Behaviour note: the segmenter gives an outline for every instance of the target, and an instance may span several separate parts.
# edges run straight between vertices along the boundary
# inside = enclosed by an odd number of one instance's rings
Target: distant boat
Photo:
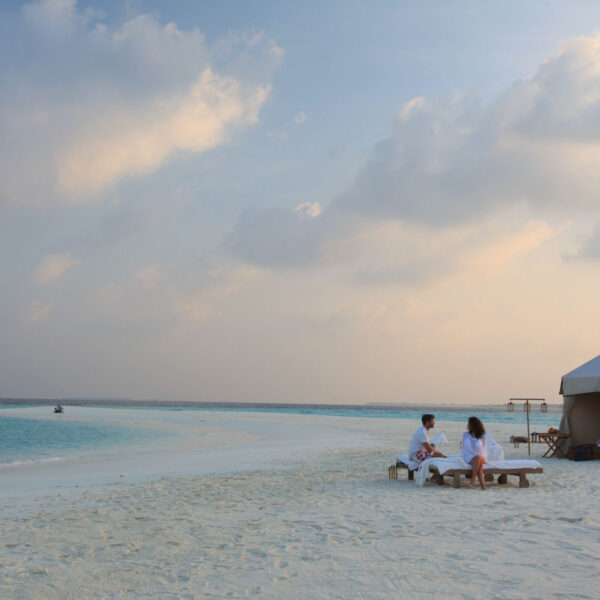
[[[57,406],[54,409],[54,413],[64,413],[64,410],[62,406],[58,403],[57,402]]]

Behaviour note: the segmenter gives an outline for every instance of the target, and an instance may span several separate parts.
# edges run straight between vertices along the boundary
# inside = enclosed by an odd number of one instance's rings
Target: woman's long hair
[[[485,428],[482,422],[479,418],[473,416],[468,418],[468,430],[471,435],[477,439],[480,439],[485,433]]]

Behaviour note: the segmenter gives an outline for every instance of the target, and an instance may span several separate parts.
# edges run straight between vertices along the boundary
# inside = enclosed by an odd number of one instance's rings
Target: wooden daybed
[[[521,468],[517,467],[513,468],[485,468],[484,473],[486,481],[493,481],[493,476],[498,475],[498,484],[506,484],[508,475],[519,476],[519,488],[526,488],[530,485],[526,475],[533,473],[543,473],[543,467],[531,468]],[[434,465],[430,465],[430,470],[437,484],[440,485],[444,484],[443,478],[446,476],[453,478],[453,484],[454,488],[460,488],[460,475],[468,476],[472,475],[472,469],[451,469],[447,471],[442,475]],[[389,479],[398,479],[398,469],[408,469],[408,480],[414,480],[414,474],[415,470],[411,470],[408,465],[401,461],[397,461],[396,464],[389,467]]]

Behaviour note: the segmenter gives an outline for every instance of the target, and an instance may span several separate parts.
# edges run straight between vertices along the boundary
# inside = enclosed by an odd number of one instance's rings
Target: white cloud
[[[597,192],[600,184],[600,33],[593,36],[564,40],[532,77],[517,82],[489,103],[482,103],[475,93],[455,94],[438,101],[416,98],[406,103],[393,124],[390,136],[379,143],[351,186],[328,204],[315,218],[302,220],[295,211],[283,207],[243,213],[230,239],[230,246],[246,261],[268,266],[296,266],[313,264],[332,254],[322,250],[357,234],[371,223],[393,220],[434,229],[455,228],[522,208],[524,220],[558,218],[600,219],[600,203]],[[587,256],[596,255],[591,241],[586,251]],[[422,268],[414,262],[406,276],[414,277],[411,270]]]
[[[47,203],[54,196],[72,201],[91,198],[125,178],[142,176],[155,170],[181,152],[199,153],[227,142],[236,131],[255,122],[269,91],[268,81],[281,59],[281,50],[261,33],[249,38],[226,38],[209,47],[199,29],[181,30],[173,22],[162,26],[153,15],[139,15],[113,28],[104,24],[100,12],[79,10],[74,0],[46,0],[25,5],[20,16],[14,18],[0,43],[0,51],[4,58],[0,67],[0,126],[4,143],[0,145],[0,201]]]
[[[68,253],[50,254],[43,257],[34,270],[32,276],[32,280],[38,284],[46,284],[51,283],[59,279],[65,274],[67,270],[80,263],[80,259],[74,258]]]
[[[519,81],[489,104],[481,103],[475,94],[454,95],[434,103],[418,97],[406,104],[393,126],[390,137],[380,143],[350,190],[339,199],[339,204],[367,216],[388,217],[437,225],[465,222],[495,210],[522,203],[536,210],[565,213],[600,209],[596,192],[600,183],[600,171],[596,168],[600,157],[600,35],[563,40],[555,55],[549,57],[531,78]]]
[[[293,122],[297,125],[304,123],[308,117],[304,111],[301,111],[295,115],[293,119]]]
[[[318,202],[306,202],[298,205],[295,210],[299,213],[307,217],[313,218],[317,217],[321,214],[323,206]]]
[[[426,100],[422,97],[417,97],[407,102],[400,111],[398,116],[400,120],[404,120],[404,121],[409,119],[413,110],[417,110],[423,106]]]
[[[225,141],[229,126],[255,122],[260,108],[268,93],[268,88],[260,87],[248,94],[244,93],[239,83],[231,78],[218,76],[206,69],[185,95],[155,101],[152,106],[144,110],[116,115],[106,115],[86,134],[65,149],[57,159],[57,176],[59,190],[73,196],[83,192],[97,192],[125,176],[140,175],[153,171],[176,151],[201,152],[214,147]]]

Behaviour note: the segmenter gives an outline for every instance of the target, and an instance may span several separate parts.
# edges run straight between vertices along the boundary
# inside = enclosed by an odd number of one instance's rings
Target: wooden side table
[[[570,436],[570,434],[552,433],[539,433],[538,436],[541,440],[547,444],[548,448],[542,457],[566,457],[565,453],[562,451],[561,447]]]

